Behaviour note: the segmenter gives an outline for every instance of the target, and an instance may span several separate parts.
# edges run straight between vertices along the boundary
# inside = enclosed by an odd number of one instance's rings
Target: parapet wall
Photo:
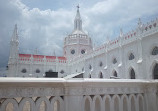
[[[46,111],[106,111],[145,111],[158,111],[158,81],[154,80],[149,81],[147,80],[134,80],[122,79],[118,80],[114,79],[73,79],[67,80],[59,78],[52,79],[48,78],[0,78],[0,111],[8,111],[9,108],[14,109],[14,111],[22,111],[26,108],[27,110],[31,109],[31,111],[39,111],[43,108]]]

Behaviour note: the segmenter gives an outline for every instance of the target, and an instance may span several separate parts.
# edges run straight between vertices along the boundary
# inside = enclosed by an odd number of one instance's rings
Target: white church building
[[[17,24],[15,26],[12,38],[10,44],[11,45],[10,49],[10,53],[8,65],[8,77],[47,77],[70,78],[74,77],[79,78],[104,78],[108,79],[112,78],[121,79],[158,79],[158,19],[145,24],[142,23],[140,19],[139,19],[137,28],[128,33],[124,33],[120,29],[120,35],[116,39],[112,40],[107,39],[106,43],[98,47],[94,47],[91,38],[83,31],[82,26],[82,21],[78,7],[76,16],[74,20],[74,29],[71,34],[67,35],[64,40],[64,45],[63,49],[64,55],[60,57],[54,56],[45,55],[29,54],[23,54],[19,53],[19,43],[18,39]]]

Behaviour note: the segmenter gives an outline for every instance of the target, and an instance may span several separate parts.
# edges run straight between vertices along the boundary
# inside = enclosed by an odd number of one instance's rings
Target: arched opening
[[[39,108],[39,111],[46,111],[46,103],[43,101],[42,101]]]
[[[105,111],[110,111],[110,102],[109,98],[106,98],[105,103]]]
[[[6,110],[4,111],[14,111],[14,107],[12,103],[9,102],[6,107]]]
[[[156,64],[153,69],[153,79],[158,79],[158,64]]]
[[[139,97],[139,111],[143,111],[143,101],[141,97]]]
[[[113,64],[116,64],[117,63],[117,59],[115,57],[113,60]]]
[[[60,111],[60,102],[58,100],[54,102],[53,107],[54,110],[52,111]]]
[[[117,97],[114,99],[114,111],[119,111],[119,101]]]
[[[133,53],[130,53],[129,58],[129,60],[133,60],[135,57]]]
[[[30,102],[29,101],[26,101],[23,107],[23,111],[31,111],[31,110],[30,107],[31,109]]]
[[[131,79],[135,79],[135,72],[133,68],[130,70],[130,77]]]
[[[99,100],[98,97],[95,101],[95,111],[101,111],[101,105]]]
[[[117,73],[118,72],[114,71],[113,76],[117,77]]]
[[[128,111],[127,101],[125,97],[124,96],[123,103],[123,111]]]
[[[91,74],[90,73],[89,78],[91,78]]]
[[[99,78],[103,78],[103,75],[101,71],[99,74]]]
[[[133,96],[131,99],[131,111],[136,111],[134,98]]]
[[[155,46],[152,51],[152,55],[158,55],[158,47],[156,46]]]
[[[85,101],[84,111],[90,111],[90,102],[87,98]]]

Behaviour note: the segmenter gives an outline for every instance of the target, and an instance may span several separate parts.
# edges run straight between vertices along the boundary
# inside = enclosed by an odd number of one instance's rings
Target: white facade
[[[114,40],[106,41],[106,43],[96,48],[93,48],[91,38],[83,31],[82,26],[82,21],[80,16],[79,9],[77,9],[77,13],[74,22],[74,29],[72,33],[67,36],[64,40],[64,57],[46,56],[41,55],[23,54],[18,54],[18,44],[17,25],[15,28],[11,42],[10,56],[8,64],[9,70],[8,76],[15,77],[44,77],[46,72],[58,72],[58,77],[64,77],[71,74],[79,73],[83,73],[83,78],[114,78],[131,79],[129,78],[138,79],[158,79],[158,21],[157,19],[151,22],[146,24],[142,24],[140,18],[138,22],[138,27],[134,30],[126,34],[121,31],[119,37]]]

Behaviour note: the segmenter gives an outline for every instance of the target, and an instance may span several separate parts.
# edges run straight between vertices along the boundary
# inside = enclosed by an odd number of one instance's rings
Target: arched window
[[[153,79],[158,79],[158,64],[156,64],[153,69]]]
[[[135,57],[133,53],[130,53],[129,58],[129,60],[133,60]]]
[[[103,65],[102,61],[101,63],[100,61],[99,66],[102,67]]]
[[[118,72],[114,71],[113,76],[117,77],[117,73]]]
[[[103,76],[102,72],[100,72],[99,77],[99,78],[103,78]]]
[[[92,69],[92,67],[93,66],[89,65],[89,69]]]
[[[40,70],[38,69],[36,69],[36,73],[40,73]]]
[[[135,79],[135,72],[133,68],[130,70],[130,77],[131,79]]]
[[[117,62],[116,58],[113,59],[113,64],[116,64]]]
[[[21,69],[23,70],[20,72],[25,73],[28,71],[26,69]]]
[[[158,46],[154,47],[152,51],[152,55],[158,55],[158,47],[156,47]]]

